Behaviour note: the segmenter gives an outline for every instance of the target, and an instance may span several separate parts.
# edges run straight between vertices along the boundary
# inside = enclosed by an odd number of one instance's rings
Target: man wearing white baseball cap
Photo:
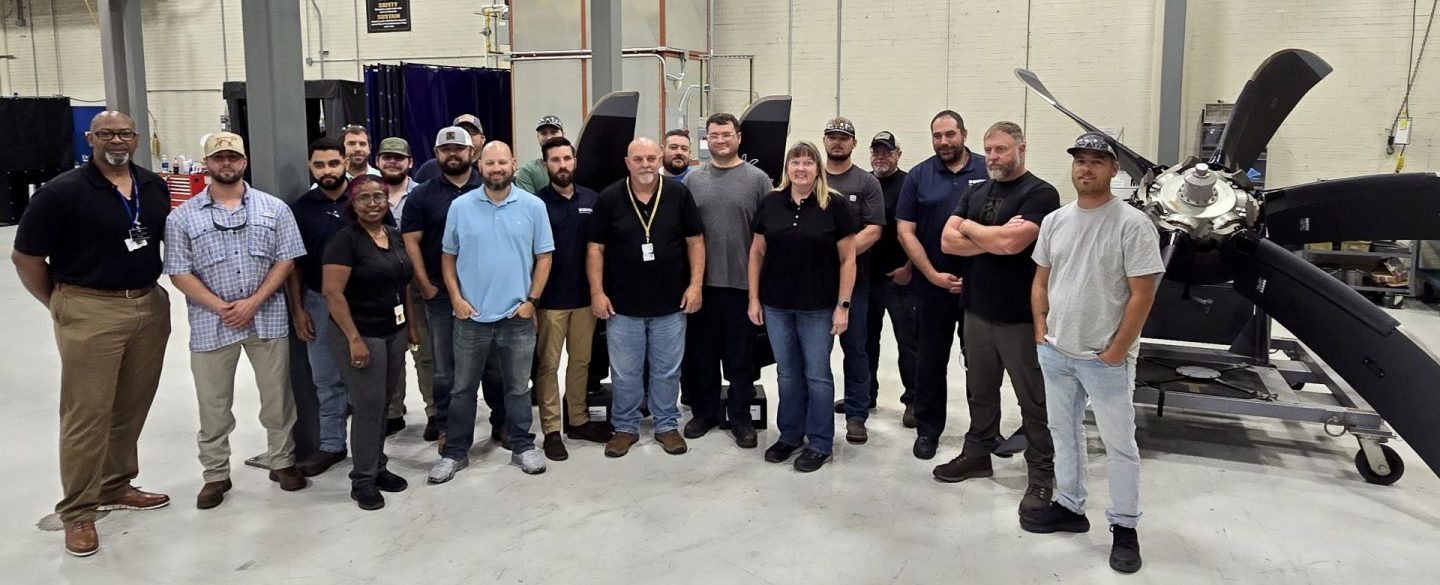
[[[472,156],[477,156],[487,139],[484,130],[484,126],[478,117],[472,114],[463,114],[453,119],[452,126],[464,129],[469,135],[473,149]],[[442,174],[438,158],[432,158],[421,165],[412,175],[412,180],[418,184],[437,178]]]

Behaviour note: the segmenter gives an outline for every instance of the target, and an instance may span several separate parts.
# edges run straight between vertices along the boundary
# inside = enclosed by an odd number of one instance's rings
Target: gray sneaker
[[[536,475],[546,472],[546,465],[540,450],[532,447],[531,449],[520,453],[512,453],[511,460],[511,464],[519,467],[525,474]]]
[[[428,482],[431,484],[438,484],[450,481],[458,471],[468,466],[468,460],[458,460],[447,458],[441,458],[431,469],[428,476]]]

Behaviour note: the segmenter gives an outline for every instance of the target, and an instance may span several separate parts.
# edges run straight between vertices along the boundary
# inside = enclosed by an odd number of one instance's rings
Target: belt
[[[156,288],[155,283],[139,289],[114,290],[97,289],[70,284],[62,283],[57,286],[68,290],[72,290],[79,293],[97,296],[133,299],[140,298],[151,292]]]

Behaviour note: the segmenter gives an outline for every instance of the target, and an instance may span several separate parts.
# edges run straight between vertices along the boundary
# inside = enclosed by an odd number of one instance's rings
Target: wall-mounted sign
[[[410,0],[367,0],[367,20],[369,33],[402,32],[411,30],[410,9]]]

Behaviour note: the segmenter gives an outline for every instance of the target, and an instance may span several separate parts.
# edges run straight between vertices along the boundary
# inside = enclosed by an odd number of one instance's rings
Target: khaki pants
[[[418,288],[411,286],[411,297],[417,310],[408,313],[407,318],[412,320],[417,328],[420,342],[415,350],[409,352],[414,362],[418,388],[425,405],[426,418],[437,416],[433,398],[434,357],[428,329],[428,319],[425,301],[421,300]],[[404,413],[405,389],[403,383],[401,391],[392,396],[387,411],[387,418],[400,418]],[[408,335],[401,340],[408,340]]]
[[[119,498],[138,474],[138,440],[159,383],[170,327],[169,294],[158,286],[136,298],[105,296],[61,284],[52,295],[50,306],[61,367],[60,412],[60,471],[64,497],[55,507],[62,521],[94,520],[98,505]]]
[[[568,346],[568,356],[565,399],[571,426],[577,426],[588,422],[586,399],[592,344],[596,321],[589,307],[569,310],[538,310],[537,359],[538,364],[535,384],[543,434],[561,431],[561,420],[557,371],[563,346]]]
[[[243,349],[253,368],[261,405],[259,419],[267,434],[268,454],[270,469],[282,469],[294,466],[294,443],[292,432],[296,419],[295,405],[289,379],[289,338],[265,339],[252,337],[209,352],[192,352],[191,365],[199,407],[200,429],[198,434],[199,460],[204,468],[204,482],[218,482],[230,478],[230,451],[228,437],[235,427],[233,408],[237,362]]]

